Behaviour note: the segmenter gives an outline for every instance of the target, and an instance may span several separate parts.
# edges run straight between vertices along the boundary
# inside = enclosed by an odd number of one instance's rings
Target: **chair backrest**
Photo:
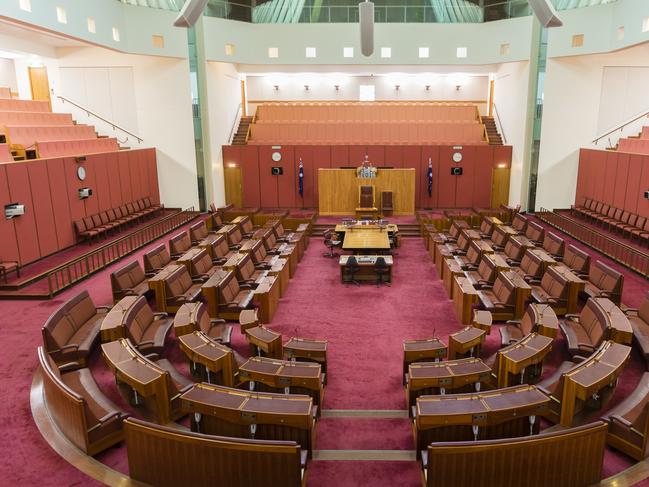
[[[589,275],[588,280],[598,288],[611,296],[611,300],[619,304],[620,298],[622,293],[624,278],[622,274],[601,261],[597,261],[593,267],[592,265]]]
[[[192,258],[191,266],[192,268],[192,274],[198,275],[199,274],[207,274],[209,270],[213,267],[212,260],[207,251],[205,249],[195,254]]]
[[[240,223],[241,231],[242,229],[244,233],[250,233],[252,232],[254,228],[253,223],[250,217],[251,216],[245,216],[241,219]]]
[[[359,207],[364,208],[370,208],[374,207],[374,186],[364,186],[359,186]]]
[[[123,322],[127,329],[131,339],[137,344],[141,342],[147,329],[154,320],[153,312],[147,302],[146,297],[142,296],[126,311]]]
[[[489,254],[484,254],[481,259],[477,271],[483,281],[492,282],[495,280],[496,265]]]
[[[385,211],[386,209],[388,210],[393,208],[393,195],[392,191],[382,191],[381,196],[382,207]]]
[[[135,260],[124,267],[112,273],[111,274],[111,286],[114,295],[118,295],[124,290],[136,287],[146,279],[145,274],[137,260]]]
[[[480,227],[480,232],[484,234],[489,236],[493,233],[493,229],[494,225],[493,220],[489,217],[483,217]]]
[[[255,240],[252,244],[251,249],[251,253],[252,259],[255,264],[258,264],[264,261],[267,255],[266,251],[261,241]]]
[[[228,254],[230,250],[228,244],[227,239],[225,235],[219,235],[215,240],[212,246],[215,258],[224,258]]]
[[[571,244],[566,247],[563,262],[570,268],[580,274],[587,274],[589,271],[591,258],[589,254]]]
[[[481,250],[479,246],[476,242],[472,240],[467,250],[466,258],[470,263],[475,265],[479,263],[481,256]]]
[[[457,239],[463,230],[470,227],[469,223],[464,220],[454,220],[449,230],[449,235]]]
[[[218,285],[219,301],[226,303],[233,301],[239,292],[240,288],[233,272],[228,272],[227,274]]]
[[[191,240],[188,231],[184,231],[172,237],[169,241],[169,254],[174,255],[182,254],[189,250],[192,246]]]
[[[516,213],[512,221],[512,227],[516,230],[520,232],[525,232],[528,223],[528,219],[520,213]]]
[[[208,236],[208,231],[207,226],[205,220],[202,220],[189,227],[190,234],[191,240],[197,242],[202,240]]]
[[[492,235],[492,240],[494,244],[503,247],[505,246],[509,238],[509,234],[503,230],[502,230],[500,226],[496,226],[494,231]]]
[[[80,293],[63,304],[48,319],[42,329],[45,348],[48,352],[55,350],[68,343],[69,339],[88,321],[96,314],[96,308],[87,291],[84,290]]]
[[[545,234],[545,229],[537,223],[530,221],[527,226],[525,232],[525,236],[529,239],[535,242],[543,242]]]
[[[627,223],[632,226],[635,226],[638,218],[638,215],[633,213],[632,212],[629,216]]]
[[[543,240],[543,249],[549,253],[554,256],[563,257],[565,250],[565,241],[560,237],[556,234],[552,232],[547,232]]]
[[[255,272],[255,266],[250,253],[247,253],[239,262],[238,268],[242,278],[244,279],[250,279]]]
[[[378,256],[376,260],[375,265],[376,267],[383,268],[387,267],[387,264],[384,257],[382,256]]]
[[[156,271],[163,268],[171,262],[171,257],[169,252],[163,243],[148,252],[144,254],[143,259],[145,270],[148,273]]]
[[[603,308],[593,299],[589,299],[586,303],[580,314],[579,321],[581,326],[586,332],[593,345],[597,348],[606,337],[606,333],[610,323],[610,319]]]
[[[493,292],[500,302],[510,305],[514,304],[515,296],[515,290],[516,286],[511,280],[506,277],[507,272],[500,272],[496,278],[492,290]]]
[[[568,282],[561,273],[557,272],[551,265],[545,272],[542,279],[541,286],[543,289],[550,297],[558,299],[566,299],[568,291]]]
[[[165,279],[165,283],[166,295],[168,299],[171,299],[182,295],[192,287],[192,281],[189,272],[185,266],[179,266],[178,268],[168,275]]]
[[[347,267],[352,267],[357,265],[357,261],[356,257],[352,255],[348,257],[346,264]]]

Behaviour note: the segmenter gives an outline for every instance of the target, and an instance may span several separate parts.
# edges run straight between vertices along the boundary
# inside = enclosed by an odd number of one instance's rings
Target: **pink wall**
[[[644,198],[644,192],[649,190],[649,155],[631,154],[614,151],[606,151],[587,149],[581,149],[576,194],[576,204],[583,204],[585,198],[591,198],[628,211],[649,217],[649,200]]]
[[[372,164],[378,167],[411,168],[416,169],[416,204],[417,208],[432,207],[490,207],[493,168],[502,163],[509,167],[511,162],[511,146],[464,146],[458,149],[453,146],[343,145],[317,145],[277,146],[246,146],[223,146],[223,159],[225,164],[237,164],[242,170],[243,206],[248,207],[316,208],[318,204],[318,169],[360,165],[367,153]],[[304,197],[300,196],[298,190],[298,165],[301,157],[304,167]],[[429,157],[433,166],[433,187],[432,196],[428,196],[428,185],[427,174]],[[451,176],[450,169],[454,166],[461,166],[464,171],[463,176]],[[273,176],[270,169],[275,166],[283,167],[283,176]],[[457,164],[452,161],[453,152],[462,152],[463,161]],[[271,156],[274,151],[283,154],[280,162],[272,161]]]
[[[73,221],[147,196],[155,203],[159,202],[158,182],[155,149],[141,149],[120,152],[88,155],[85,162],[77,163],[74,157],[33,160],[0,164],[0,211],[4,210],[5,205],[14,202],[25,204],[26,214],[8,221],[0,214],[0,260],[17,261],[24,265],[74,244],[75,240]],[[93,195],[85,200],[79,200],[78,189],[87,186],[93,190]],[[86,169],[87,178],[82,182],[77,177],[77,169],[80,165]]]

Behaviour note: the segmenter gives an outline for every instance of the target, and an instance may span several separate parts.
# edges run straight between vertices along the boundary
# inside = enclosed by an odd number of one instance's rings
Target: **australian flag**
[[[433,177],[432,161],[430,157],[428,163],[428,171],[427,175],[428,179],[428,193],[429,197],[432,197]]]
[[[301,197],[303,197],[304,183],[304,167],[302,159],[300,157],[298,166],[299,168],[298,177],[298,181],[299,193]]]

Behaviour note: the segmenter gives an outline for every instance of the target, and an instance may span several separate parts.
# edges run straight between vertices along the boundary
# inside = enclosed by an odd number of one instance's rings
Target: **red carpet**
[[[324,404],[325,409],[406,409],[401,381],[402,341],[407,338],[426,338],[435,333],[443,338],[460,328],[449,300],[420,239],[405,238],[396,260],[393,286],[380,288],[370,285],[346,287],[339,282],[339,272],[336,260],[323,258],[321,254],[326,250],[318,239],[312,238],[310,246],[273,321],[272,328],[284,334],[285,340],[296,333],[304,337],[325,338],[329,339],[329,372]],[[1,361],[5,375],[2,392],[5,398],[2,421],[5,439],[0,450],[6,460],[0,467],[0,475],[5,485],[94,485],[88,478],[59,458],[46,444],[33,424],[29,407],[29,388],[36,363],[35,348],[41,341],[40,328],[53,309],[78,292],[81,287],[88,289],[98,305],[110,302],[109,271],[131,261],[132,257],[50,301],[36,302],[0,301],[0,335],[4,348]],[[325,418],[319,424],[316,448],[323,450],[408,450],[413,448],[410,424],[404,419]],[[416,462],[312,461],[309,470],[309,486],[419,486],[420,479]],[[645,366],[635,352],[614,395],[614,404],[634,388]],[[630,272],[625,272],[624,303],[637,305],[648,289],[647,281]],[[125,407],[115,388],[114,380],[97,354],[92,363],[93,372],[104,391]],[[99,460],[121,471],[126,471],[125,449],[119,446],[99,456]],[[611,452],[606,455],[605,476],[612,475],[631,465],[631,461],[622,455]],[[550,373],[567,355],[564,342],[558,340],[549,356],[545,374]],[[180,370],[188,371],[173,337],[166,346],[167,353]],[[499,335],[495,329],[483,349],[483,358],[498,349]],[[248,354],[247,345],[237,329],[233,335],[233,345],[239,352]],[[146,248],[136,254],[139,259]]]

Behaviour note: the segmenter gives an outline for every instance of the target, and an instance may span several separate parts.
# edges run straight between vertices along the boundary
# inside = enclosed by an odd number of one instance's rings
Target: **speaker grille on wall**
[[[374,3],[367,1],[359,3],[359,20],[361,43],[361,51],[364,56],[371,56],[374,51]]]
[[[175,21],[173,25],[177,27],[193,27],[202,14],[209,0],[186,0],[184,5]]]
[[[535,15],[543,26],[548,28],[555,27],[559,27],[563,25],[562,21],[558,18],[557,13],[550,1],[551,0],[527,0]]]

